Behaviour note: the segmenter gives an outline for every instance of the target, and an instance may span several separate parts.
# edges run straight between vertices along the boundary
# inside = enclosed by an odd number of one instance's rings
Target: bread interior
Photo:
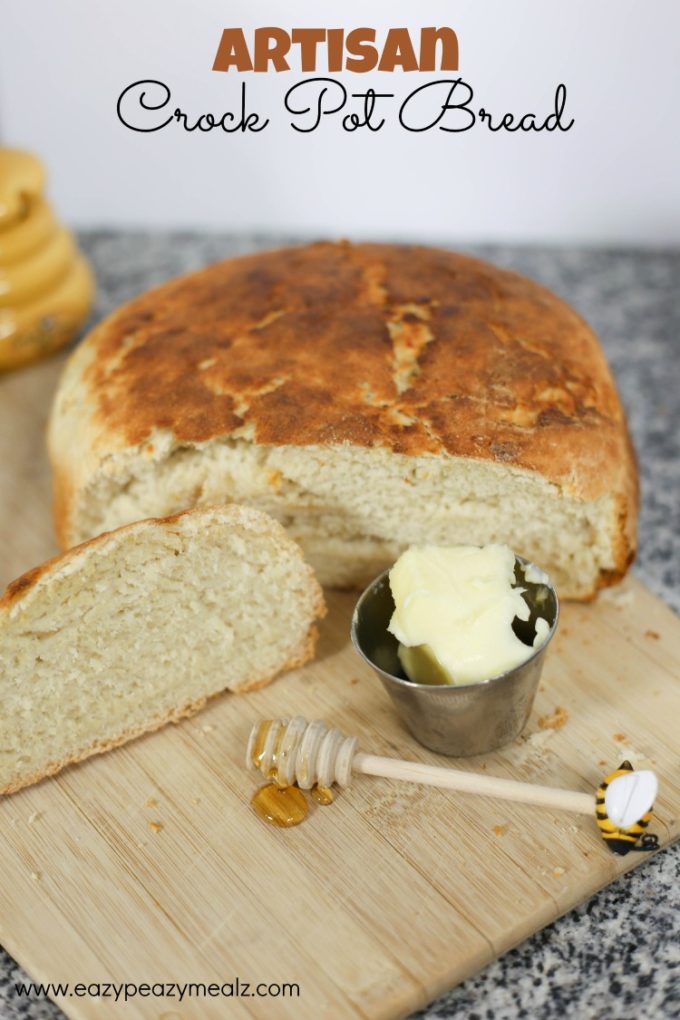
[[[612,539],[620,532],[616,499],[610,495],[591,502],[571,497],[537,473],[489,461],[438,455],[411,456],[396,454],[381,447],[261,445],[244,438],[213,440],[203,444],[178,445],[168,433],[158,432],[149,445],[109,456],[103,469],[77,494],[71,526],[75,541],[149,514],[164,515],[185,507],[231,500],[257,507],[276,517],[300,544],[323,585],[343,587],[364,586],[412,543],[442,544],[504,542],[548,571],[563,597],[587,597],[596,589],[600,572],[616,569],[617,558]]]
[[[265,682],[287,665],[302,661],[310,652],[309,634],[319,594],[308,567],[274,522],[223,520],[220,512],[190,515],[168,524],[147,523],[107,536],[69,555],[59,566],[48,569],[10,607],[0,633],[0,791],[11,788],[183,715],[217,692]]]

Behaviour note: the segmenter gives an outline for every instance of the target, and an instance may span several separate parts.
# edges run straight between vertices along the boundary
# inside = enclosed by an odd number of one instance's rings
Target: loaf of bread
[[[11,793],[70,764],[198,711],[210,697],[225,690],[244,691],[267,683],[279,672],[302,664],[314,654],[315,619],[325,613],[321,590],[299,549],[276,521],[250,508],[230,506],[195,510],[162,520],[144,520],[100,536],[27,573],[9,586],[0,603],[0,793]]]
[[[300,543],[324,585],[361,586],[411,544],[504,543],[549,571],[562,596],[584,598],[623,576],[634,554],[637,496],[635,463],[621,406],[606,360],[591,329],[570,307],[534,282],[471,258],[425,247],[320,243],[233,259],[164,285],[136,299],[97,326],[72,357],[60,385],[52,413],[49,440],[55,478],[56,528],[64,547],[121,524],[150,515],[165,515],[193,505],[236,500],[265,510],[277,517]]]

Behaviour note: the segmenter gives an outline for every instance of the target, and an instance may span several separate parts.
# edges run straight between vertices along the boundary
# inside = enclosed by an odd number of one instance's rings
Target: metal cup
[[[355,648],[376,673],[393,701],[400,717],[415,739],[433,751],[450,756],[465,757],[490,752],[518,737],[529,718],[541,674],[545,652],[557,626],[559,614],[558,598],[552,585],[532,584],[524,582],[523,569],[529,562],[516,556],[515,578],[526,590],[525,598],[531,609],[531,619],[525,623],[516,620],[514,625],[519,637],[529,641],[537,614],[547,619],[550,629],[545,643],[522,664],[488,680],[462,685],[436,685],[415,683],[407,679],[398,657],[398,643],[387,627],[395,608],[389,583],[389,569],[378,576],[361,595],[355,608],[351,626],[351,636]]]

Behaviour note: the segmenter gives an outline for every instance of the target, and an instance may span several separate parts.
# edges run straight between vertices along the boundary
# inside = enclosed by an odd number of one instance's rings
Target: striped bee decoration
[[[632,850],[645,851],[658,849],[658,836],[645,832],[652,817],[653,811],[652,804],[638,820],[624,827],[617,825],[609,816],[606,804],[606,790],[618,778],[634,771],[630,762],[626,760],[614,771],[605,778],[596,792],[596,820],[601,834],[610,850],[619,855],[624,855]]]

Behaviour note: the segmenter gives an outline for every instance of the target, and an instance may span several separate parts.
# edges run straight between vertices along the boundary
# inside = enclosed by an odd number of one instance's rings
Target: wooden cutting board
[[[66,771],[52,780],[0,801],[0,942],[41,982],[201,982],[298,983],[300,998],[133,998],[126,1003],[69,996],[55,997],[69,1017],[173,1018],[398,1016],[406,1014],[475,971],[645,858],[643,853],[617,859],[606,849],[590,820],[362,777],[330,807],[317,807],[300,828],[275,831],[257,819],[248,804],[257,782],[242,766],[249,726],[258,718],[299,714],[325,719],[358,737],[364,750],[445,765],[447,760],[425,751],[401,728],[378,682],[352,651],[348,638],[353,595],[333,593],[315,662],[248,696],[224,696],[197,717]],[[614,593],[590,606],[565,605],[529,725],[521,740],[493,755],[454,764],[496,775],[591,791],[624,758],[657,769],[662,785],[652,828],[665,845],[679,834],[678,725],[680,718],[680,620],[632,578]],[[0,560],[3,584],[54,552],[43,431],[59,364],[58,359],[0,380]]]

